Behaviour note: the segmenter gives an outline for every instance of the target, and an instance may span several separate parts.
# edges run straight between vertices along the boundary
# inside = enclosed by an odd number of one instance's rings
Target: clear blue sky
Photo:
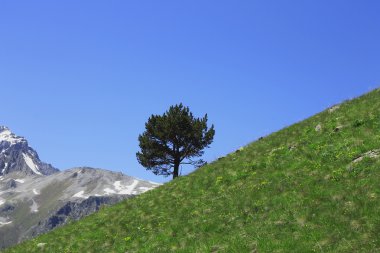
[[[164,1],[82,1],[76,0],[54,1],[22,1],[0,0],[0,124],[10,127],[15,133],[26,137],[42,159],[61,169],[84,165],[124,172],[129,175],[161,182],[168,180],[151,174],[138,164],[135,154],[138,150],[137,136],[144,131],[144,125],[150,114],[162,114],[170,105],[183,102],[198,116],[209,115],[209,122],[215,124],[216,133],[214,142],[205,154],[206,160],[211,161],[265,135],[308,117],[334,104],[362,94],[380,86],[380,1],[319,0],[315,1]]]

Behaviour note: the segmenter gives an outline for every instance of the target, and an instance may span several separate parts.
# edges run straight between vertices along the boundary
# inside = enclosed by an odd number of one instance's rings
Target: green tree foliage
[[[208,147],[212,143],[215,132],[213,124],[210,129],[207,126],[207,114],[202,118],[194,118],[188,107],[183,106],[182,103],[178,105],[172,106],[162,115],[152,115],[145,125],[146,130],[138,138],[141,151],[136,153],[137,158],[140,164],[157,175],[162,175],[166,176],[173,175],[173,179],[179,176],[179,166],[182,164],[190,164],[198,167],[205,163],[204,161],[196,158],[202,156],[204,152],[203,149]]]

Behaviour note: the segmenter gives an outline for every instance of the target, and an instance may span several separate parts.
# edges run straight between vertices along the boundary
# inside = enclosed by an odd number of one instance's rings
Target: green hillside
[[[71,224],[7,250],[5,252],[157,252],[345,252],[380,252],[380,90],[376,90],[363,96],[327,110],[304,121],[263,138],[184,177],[179,178],[156,189],[111,207],[106,208],[80,221]]]

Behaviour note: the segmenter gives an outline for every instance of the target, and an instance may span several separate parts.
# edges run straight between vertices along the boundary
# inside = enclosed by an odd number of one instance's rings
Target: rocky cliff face
[[[129,198],[159,186],[159,184],[141,180],[120,173],[99,169],[85,167],[75,168],[61,172],[48,164],[41,162],[36,152],[28,146],[26,139],[15,135],[6,127],[0,127],[0,249],[10,246],[26,239],[48,231],[66,223],[70,220],[77,220],[97,210],[103,205],[114,204],[124,199]]]
[[[99,210],[101,206],[106,205],[110,205],[115,204],[119,202],[124,199],[132,197],[134,195],[115,195],[111,196],[92,196],[80,202],[69,201],[60,208],[53,214],[49,217],[41,221],[27,232],[25,237],[31,238],[43,233],[45,233],[57,227],[65,224],[70,221],[75,221],[80,219],[90,214]]]

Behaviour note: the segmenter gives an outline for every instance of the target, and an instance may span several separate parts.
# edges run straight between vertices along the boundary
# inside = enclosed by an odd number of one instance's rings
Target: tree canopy
[[[195,118],[188,108],[182,104],[172,106],[162,115],[151,115],[145,126],[145,131],[138,137],[140,149],[136,154],[138,160],[140,164],[157,175],[162,175],[166,176],[173,175],[173,179],[179,176],[179,166],[182,164],[189,164],[198,167],[204,164],[203,160],[197,158],[204,154],[204,148],[207,148],[212,143],[215,132],[213,124],[209,129],[207,123],[208,118],[206,113],[203,118]]]

